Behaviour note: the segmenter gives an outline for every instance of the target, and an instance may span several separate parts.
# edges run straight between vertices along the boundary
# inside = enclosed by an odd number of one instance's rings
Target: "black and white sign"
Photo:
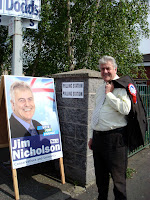
[[[62,85],[62,98],[84,98],[84,82],[63,82]]]
[[[23,28],[38,29],[38,21],[35,21],[31,19],[24,19],[23,17],[22,22],[22,26]],[[3,15],[0,15],[0,25],[7,26],[9,26],[10,19],[12,19],[12,17]]]

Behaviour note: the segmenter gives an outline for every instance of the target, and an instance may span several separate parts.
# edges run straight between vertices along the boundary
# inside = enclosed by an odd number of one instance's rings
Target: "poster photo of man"
[[[20,81],[15,81],[11,86],[10,88],[11,106],[13,113],[11,114],[10,121],[11,137],[14,138],[37,135],[41,133],[42,135],[42,130],[38,131],[36,127],[41,126],[41,124],[35,120],[32,119],[35,112],[35,107],[34,96],[31,87],[27,83],[23,81],[19,82]]]
[[[62,157],[62,151],[60,135],[60,131],[55,95],[54,84],[54,80],[51,78],[20,77],[6,75],[4,76],[7,111],[8,120],[9,128],[9,135],[11,139],[11,149],[13,168],[18,168],[50,160]]]

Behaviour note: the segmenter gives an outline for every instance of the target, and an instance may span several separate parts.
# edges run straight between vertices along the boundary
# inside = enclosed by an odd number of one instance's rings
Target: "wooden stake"
[[[65,184],[65,176],[64,171],[63,158],[62,157],[60,158],[59,159],[60,171],[62,184]]]
[[[12,169],[12,173],[13,183],[15,195],[15,199],[18,200],[19,200],[19,193],[18,186],[17,173],[16,169]]]

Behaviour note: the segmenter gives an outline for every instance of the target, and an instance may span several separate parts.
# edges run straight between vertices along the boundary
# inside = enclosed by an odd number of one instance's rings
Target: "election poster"
[[[6,109],[7,115],[11,150],[12,168],[15,169],[51,160],[57,159],[63,157],[61,139],[57,108],[55,94],[55,89],[54,82],[53,78],[45,78],[21,76],[15,76],[5,75],[4,78],[5,87]]]

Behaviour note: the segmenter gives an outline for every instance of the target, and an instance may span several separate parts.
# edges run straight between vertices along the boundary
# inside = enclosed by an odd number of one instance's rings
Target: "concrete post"
[[[15,17],[14,22],[14,30],[15,32],[13,36],[13,48],[12,65],[12,75],[17,75],[22,76],[23,72],[22,55],[22,25],[21,18],[17,17]]]
[[[80,69],[82,70],[77,70],[69,72],[52,75],[55,79],[56,87],[56,94],[58,111],[59,117],[62,140],[64,159],[64,163],[66,179],[70,180],[77,183],[82,186],[88,185],[95,180],[92,151],[88,147],[88,142],[90,134],[90,125],[92,112],[94,104],[94,98],[96,91],[99,86],[103,81],[101,78],[100,72],[86,69]],[[62,82],[84,82],[84,98],[62,98]]]

